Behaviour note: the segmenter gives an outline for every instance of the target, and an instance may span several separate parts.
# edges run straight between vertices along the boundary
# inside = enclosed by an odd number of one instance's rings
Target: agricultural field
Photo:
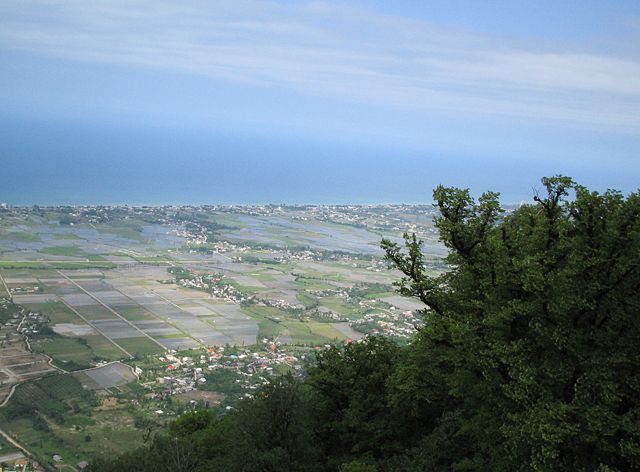
[[[383,237],[399,240],[403,231],[416,231],[430,250],[434,271],[441,270],[444,249],[436,240],[429,207],[392,206],[384,207],[263,207],[75,208],[4,209],[0,227],[0,289],[16,303],[49,318],[51,333],[34,337],[33,349],[53,358],[57,366],[72,370],[119,359],[137,358],[166,351],[216,345],[252,345],[265,336],[296,344],[322,344],[361,337],[358,326],[346,326],[374,310],[419,310],[420,304],[397,297],[391,284],[399,275],[387,270],[378,244]],[[206,283],[203,277],[216,278],[215,283]]]
[[[0,418],[3,430],[19,440],[44,465],[54,466],[53,456],[58,454],[63,460],[54,462],[57,467],[67,465],[74,466],[78,463],[104,453],[119,453],[142,443],[143,431],[135,425],[135,414],[128,401],[121,401],[112,397],[98,396],[91,390],[85,389],[79,380],[72,374],[57,374],[20,385],[6,406],[0,410]],[[97,378],[98,382],[114,383],[113,372],[104,372]]]
[[[84,389],[96,391],[105,391],[112,388],[130,383],[137,379],[131,367],[119,362],[115,362],[106,365],[73,373],[72,375],[78,380]]]
[[[428,269],[436,273],[444,270],[445,248],[436,240],[432,208],[401,205],[378,207],[267,207],[146,207],[0,208],[0,406],[1,430],[7,431],[44,464],[50,464],[54,454],[63,457],[55,465],[76,467],[77,462],[108,451],[120,452],[141,443],[145,429],[161,426],[184,409],[197,404],[226,409],[261,384],[265,376],[300,371],[316,350],[332,344],[356,341],[370,334],[388,335],[406,343],[420,323],[421,303],[398,295],[392,283],[401,275],[388,269],[378,243],[384,237],[401,243],[403,232],[415,232],[424,242]]]

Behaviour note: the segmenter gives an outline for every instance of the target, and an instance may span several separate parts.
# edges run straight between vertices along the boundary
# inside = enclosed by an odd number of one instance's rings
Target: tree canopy
[[[438,187],[433,194],[441,213],[436,222],[442,240],[449,249],[449,271],[437,277],[426,275],[419,240],[406,235],[406,251],[388,241],[382,242],[389,260],[405,275],[398,285],[402,293],[420,298],[430,309],[424,313],[425,326],[408,352],[411,360],[400,363],[394,377],[400,404],[408,404],[414,420],[434,427],[422,441],[447,440],[460,450],[455,464],[458,469],[525,470],[627,470],[639,467],[640,337],[640,198],[637,193],[625,198],[618,192],[593,193],[566,177],[543,178],[546,194],[508,213],[501,209],[496,193],[485,193],[475,202],[466,190]],[[450,432],[443,440],[442,430]]]
[[[593,192],[564,176],[542,179],[544,190],[529,204],[507,211],[501,207],[496,193],[488,192],[474,200],[468,190],[438,186],[433,195],[440,214],[435,223],[449,252],[447,272],[435,275],[428,271],[418,237],[406,234],[404,247],[383,239],[382,245],[391,266],[402,273],[398,291],[424,302],[423,325],[409,345],[402,347],[378,337],[321,352],[304,380],[285,377],[274,381],[254,399],[242,402],[236,411],[219,418],[207,413],[192,414],[178,421],[167,433],[156,437],[151,446],[110,461],[95,462],[93,471],[121,470],[134,462],[137,470],[172,471],[167,454],[189,460],[189,470],[287,471],[419,471],[460,470],[615,471],[640,470],[640,194],[625,196],[616,191]]]

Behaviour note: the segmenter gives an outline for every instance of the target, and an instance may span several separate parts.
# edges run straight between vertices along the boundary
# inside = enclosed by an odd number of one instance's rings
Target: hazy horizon
[[[490,189],[501,192],[505,202],[529,201],[542,176],[564,174],[595,190],[618,189],[625,193],[637,190],[640,179],[640,3],[631,1],[593,2],[432,2],[280,2],[117,2],[6,1],[0,5],[0,200],[10,204],[337,203],[428,203],[437,184],[469,187],[476,195]]]

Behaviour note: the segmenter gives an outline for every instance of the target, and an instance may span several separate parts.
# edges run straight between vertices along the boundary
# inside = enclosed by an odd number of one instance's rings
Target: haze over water
[[[0,3],[0,202],[15,204],[343,203],[430,202],[432,189],[439,183],[471,188],[475,195],[490,189],[502,192],[504,202],[529,201],[542,176],[564,174],[593,189],[617,188],[626,193],[636,189],[640,180],[640,21],[640,3],[633,1],[601,2],[507,2],[503,5],[474,2],[378,2],[186,2],[179,8],[170,2],[92,3],[9,1]]]

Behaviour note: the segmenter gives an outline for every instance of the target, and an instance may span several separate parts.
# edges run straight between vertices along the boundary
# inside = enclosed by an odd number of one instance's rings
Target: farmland
[[[389,335],[402,341],[410,338],[419,322],[420,303],[397,295],[392,284],[400,275],[388,270],[378,243],[383,236],[399,241],[404,231],[415,231],[426,243],[428,270],[444,271],[442,257],[446,253],[435,237],[430,208],[400,205],[381,207],[148,207],[0,208],[0,372],[0,401],[8,400],[0,410],[5,428],[46,465],[54,454],[64,457],[60,464],[72,465],[101,451],[122,451],[140,442],[146,426],[163,424],[187,402],[206,401],[212,405],[228,406],[260,384],[262,376],[301,368],[313,351],[329,344],[351,342],[369,334]],[[167,369],[178,367],[189,374],[166,376]]]
[[[52,455],[59,455],[63,459],[58,463],[73,465],[101,453],[112,451],[121,451],[142,443],[142,436],[134,424],[134,415],[126,401],[106,401],[106,397],[98,397],[90,390],[84,389],[80,381],[70,374],[58,374],[20,385],[6,407],[0,410],[0,417],[4,429],[17,438],[45,465],[53,466]]]

